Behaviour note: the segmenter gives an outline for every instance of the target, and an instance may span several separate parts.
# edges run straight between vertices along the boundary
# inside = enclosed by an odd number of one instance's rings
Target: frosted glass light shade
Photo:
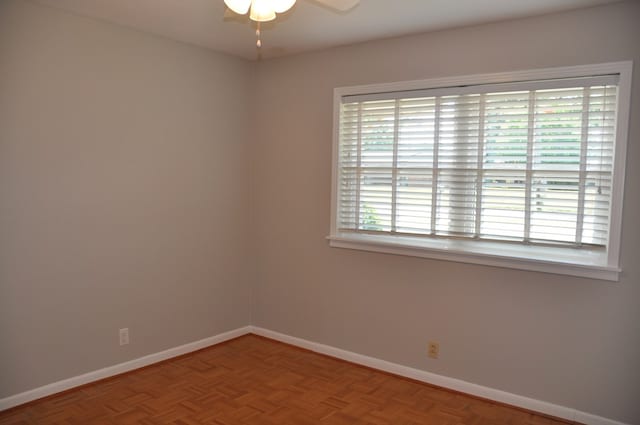
[[[257,22],[265,22],[270,21],[276,18],[276,13],[273,7],[273,3],[268,0],[254,0],[251,2],[250,19]]]
[[[283,13],[290,9],[296,2],[296,0],[271,0],[271,4],[273,9],[276,13]]]
[[[251,0],[224,0],[224,2],[229,9],[238,14],[242,15],[247,13],[251,4]]]

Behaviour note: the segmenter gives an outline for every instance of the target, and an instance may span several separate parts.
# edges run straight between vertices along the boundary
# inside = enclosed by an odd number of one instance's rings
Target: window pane
[[[421,98],[417,99],[400,100],[399,104],[399,119],[397,168],[433,168],[434,155],[435,113],[435,98]]]
[[[571,242],[575,241],[578,209],[578,189],[579,177],[577,173],[565,173],[565,174],[536,172],[532,178],[530,238],[549,241],[562,241]]]
[[[584,89],[574,89],[544,90],[535,93],[535,116],[533,154],[533,168],[539,170],[579,170],[582,133],[582,110]]]
[[[503,93],[487,94],[485,104],[485,126],[484,169],[520,169],[524,170],[527,164],[528,123],[529,92],[517,92],[513,93]]]
[[[482,236],[489,238],[512,238],[520,241],[524,238],[525,218],[525,181],[526,177],[524,171],[516,171],[512,172],[506,171],[499,172],[495,171],[488,171],[483,174],[482,185],[482,208],[481,231]]]
[[[359,229],[367,231],[391,231],[391,221],[392,207],[391,203],[392,197],[391,184],[392,186],[392,174],[390,170],[368,170],[362,172],[360,180],[359,225]]]
[[[424,171],[410,170],[403,170],[398,172],[397,185],[396,214],[396,224],[398,232],[424,234],[431,232],[432,177],[433,175],[432,170],[426,168]]]
[[[392,167],[395,124],[395,101],[382,101],[380,102],[364,102],[362,105],[361,120],[361,163],[362,167]]]
[[[474,170],[450,170],[444,169],[438,171],[437,194],[436,223],[436,230],[437,234],[446,235],[473,235],[475,230],[476,198],[476,186],[477,172]]]

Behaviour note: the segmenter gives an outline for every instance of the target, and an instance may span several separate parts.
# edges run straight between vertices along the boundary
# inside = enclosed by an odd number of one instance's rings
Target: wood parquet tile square
[[[0,413],[0,425],[42,424],[89,425],[167,424],[184,425],[311,425],[315,424],[330,425],[558,425],[570,423],[442,389],[342,361],[253,335],[248,335],[197,352],[37,401]]]

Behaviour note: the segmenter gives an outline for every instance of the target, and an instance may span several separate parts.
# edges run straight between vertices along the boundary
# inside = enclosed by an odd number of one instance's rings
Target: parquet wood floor
[[[568,423],[420,383],[328,357],[253,335],[247,335],[240,338],[187,355],[76,389],[0,413],[0,425],[43,424],[95,425],[104,424],[158,424],[275,425],[342,424],[397,425],[559,425]]]

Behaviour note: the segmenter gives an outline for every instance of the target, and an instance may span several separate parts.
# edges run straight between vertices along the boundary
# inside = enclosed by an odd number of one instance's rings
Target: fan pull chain
[[[260,28],[261,23],[259,22],[257,22],[257,26],[256,33],[257,40],[256,45],[258,49],[260,49],[262,45],[261,38],[261,26]]]

